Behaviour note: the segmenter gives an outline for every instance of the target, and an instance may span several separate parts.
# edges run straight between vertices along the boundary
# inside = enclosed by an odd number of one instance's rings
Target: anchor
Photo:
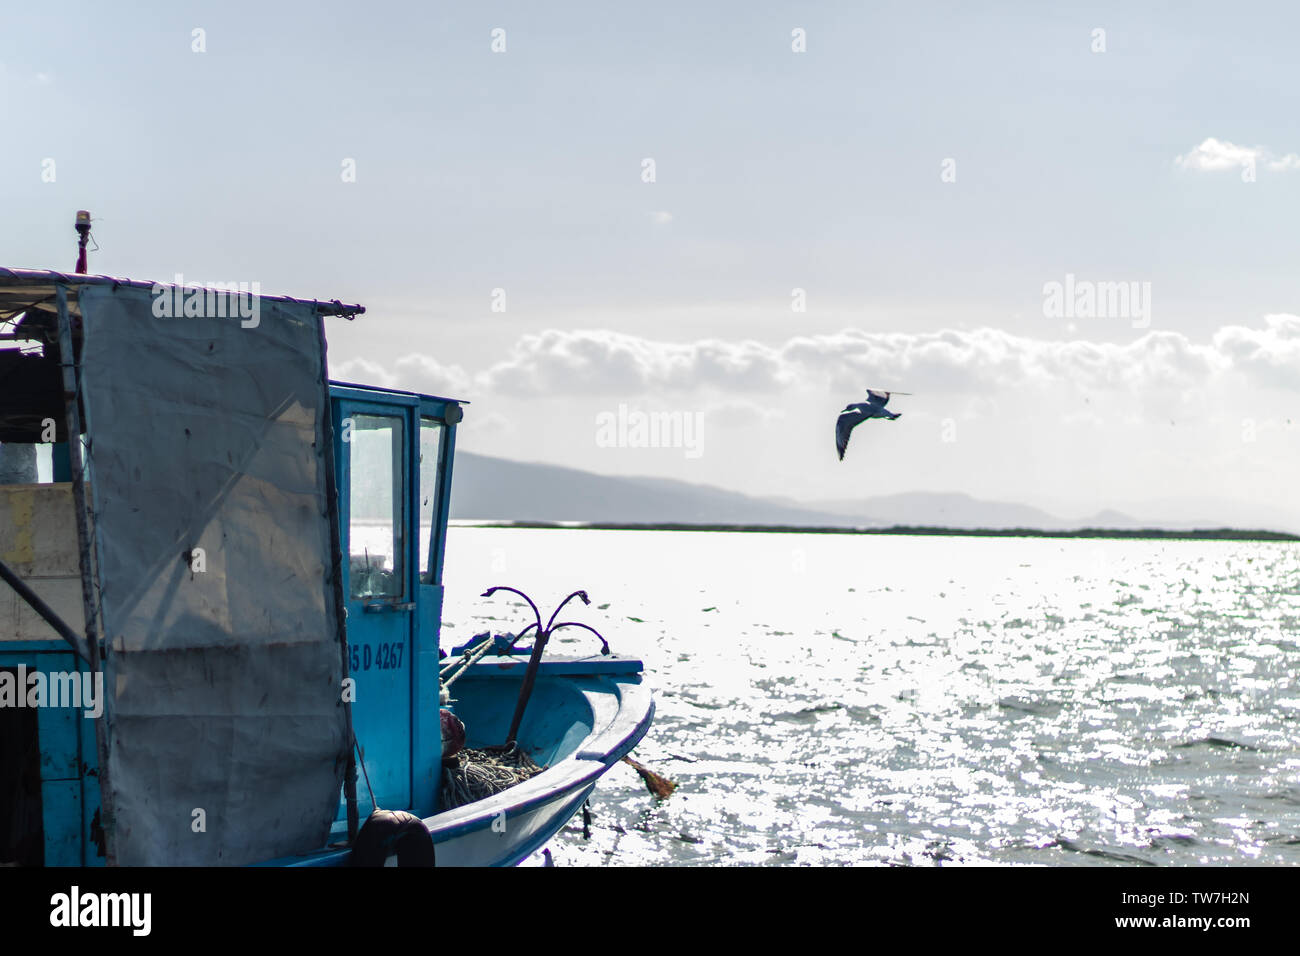
[[[596,629],[582,622],[570,621],[555,623],[556,618],[564,607],[576,596],[587,605],[591,603],[586,591],[578,590],[569,595],[558,605],[544,628],[541,623],[541,615],[532,599],[519,589],[506,586],[495,586],[482,593],[481,597],[489,597],[498,591],[507,591],[522,597],[534,612],[535,622],[524,628],[510,644],[510,651],[525,634],[536,628],[537,632],[530,658],[505,744],[502,749],[507,752],[517,744],[517,734],[523,715],[532,693],[544,648],[550,637],[556,631],[565,627],[580,627],[596,635],[602,645],[601,655],[610,655],[609,644]]]

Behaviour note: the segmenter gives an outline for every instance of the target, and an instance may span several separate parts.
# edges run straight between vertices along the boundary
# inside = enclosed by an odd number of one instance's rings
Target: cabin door
[[[416,604],[416,569],[411,567],[413,493],[411,468],[416,423],[412,408],[375,402],[334,401],[336,450],[339,475],[340,521],[351,677],[356,681],[351,716],[366,773],[358,771],[358,804],[363,820],[372,808],[366,778],[374,792],[375,802],[384,809],[408,809],[411,805],[411,755],[412,643]]]

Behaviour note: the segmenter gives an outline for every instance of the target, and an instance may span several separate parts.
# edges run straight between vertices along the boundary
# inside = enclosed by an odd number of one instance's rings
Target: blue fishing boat
[[[456,437],[466,403],[457,399],[328,380],[325,326],[364,314],[357,304],[262,295],[256,290],[145,282],[78,274],[0,268],[0,441],[11,471],[0,488],[0,801],[0,862],[33,865],[514,865],[541,847],[581,809],[600,777],[644,738],[655,710],[638,660],[618,657],[587,622],[543,618],[522,593],[499,587],[521,610],[517,637],[485,635],[457,649],[441,647],[442,584]],[[551,634],[562,627],[587,628],[591,654],[558,659],[545,651]],[[50,481],[23,471],[23,456],[46,458]],[[568,614],[588,599],[575,591]]]

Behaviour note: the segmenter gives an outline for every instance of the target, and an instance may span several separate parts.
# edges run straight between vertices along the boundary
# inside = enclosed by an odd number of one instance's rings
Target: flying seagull
[[[901,413],[892,413],[885,409],[892,392],[868,389],[868,401],[848,405],[839,415],[836,425],[836,447],[841,461],[843,459],[852,430],[863,421],[873,418],[897,419]]]

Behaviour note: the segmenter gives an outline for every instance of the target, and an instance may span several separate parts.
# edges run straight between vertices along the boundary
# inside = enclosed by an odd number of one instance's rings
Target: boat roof
[[[24,312],[34,311],[54,314],[56,310],[54,300],[56,285],[70,286],[69,309],[73,314],[80,314],[74,292],[75,286],[92,285],[126,286],[152,289],[156,287],[176,287],[175,282],[159,282],[108,276],[0,267],[0,321],[6,321]],[[318,314],[342,316],[350,319],[366,312],[364,306],[344,303],[337,299],[330,300],[308,299],[257,293],[258,297],[265,300],[315,305]],[[200,284],[183,284],[183,288],[202,288]]]
[[[9,349],[0,348],[0,377],[9,383],[11,395],[0,411],[0,441],[26,441],[61,398],[61,384],[55,373],[57,364],[56,331],[56,287],[66,286],[68,311],[75,316],[81,316],[76,288],[83,286],[132,287],[146,289],[178,287],[178,283],[43,270],[0,267],[0,324],[8,324],[8,330],[0,330],[0,341],[14,343]],[[342,303],[339,299],[325,300],[258,294],[261,300],[314,306],[317,315],[353,318],[366,312],[363,305]],[[468,405],[468,400],[373,385],[332,380],[332,385],[425,400]],[[46,356],[24,350],[23,343],[46,345]],[[80,346],[80,326],[73,330],[74,344]],[[184,283],[179,288],[206,288],[202,284]]]
[[[452,402],[465,405],[472,404],[468,400],[446,396],[435,395],[382,386],[349,382],[335,379],[331,379],[329,384],[333,387],[351,388],[371,392],[378,392],[437,402]]]

